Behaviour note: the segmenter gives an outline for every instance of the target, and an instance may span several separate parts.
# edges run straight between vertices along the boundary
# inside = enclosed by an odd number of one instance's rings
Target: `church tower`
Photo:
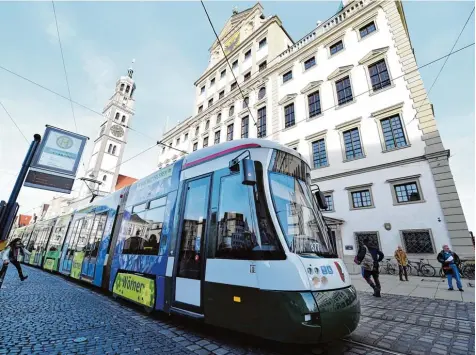
[[[94,142],[94,146],[84,178],[86,178],[81,189],[80,196],[90,195],[92,190],[100,195],[105,195],[114,191],[118,179],[119,171],[127,141],[128,131],[129,124],[135,113],[134,108],[135,102],[134,95],[136,87],[133,78],[133,69],[129,68],[126,76],[122,76],[117,80],[114,93],[107,103],[103,111],[104,121],[100,127],[99,134]]]

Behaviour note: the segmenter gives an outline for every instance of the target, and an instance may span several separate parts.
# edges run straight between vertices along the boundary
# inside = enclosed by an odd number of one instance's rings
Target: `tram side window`
[[[83,221],[79,235],[76,245],[74,249],[76,252],[80,252],[84,251],[88,241],[90,232],[93,224],[93,221],[94,215],[88,215]]]
[[[242,185],[242,179],[240,174],[226,176],[221,179],[219,205],[219,213],[217,223],[217,245],[216,258],[241,259],[251,260],[273,258],[273,254],[279,253],[279,246],[275,235],[270,230],[267,219],[260,218],[262,213],[261,207],[258,215],[256,208],[255,201],[254,188],[246,185]]]
[[[74,249],[78,239],[82,223],[84,219],[80,219],[75,221],[73,229],[70,237],[70,241],[68,243],[68,248],[66,256],[71,255],[72,255],[74,251]]]
[[[31,234],[30,240],[28,242],[28,246],[27,244],[26,249],[30,252],[32,252],[34,249],[34,242],[35,242],[38,235],[39,230],[34,230]]]
[[[105,213],[97,214],[94,219],[93,227],[89,236],[89,240],[87,248],[88,250],[87,254],[93,257],[97,257],[100,242],[102,238],[106,223],[107,217],[107,212],[103,212]]]
[[[159,246],[164,222],[165,208],[167,197],[164,197],[150,201],[150,203],[139,205],[134,207],[128,224],[124,230],[126,235],[122,253],[124,254],[145,255],[159,255]]]
[[[67,227],[56,227],[53,233],[48,247],[48,251],[56,251],[59,249],[61,242],[63,233],[65,232],[65,228]]]

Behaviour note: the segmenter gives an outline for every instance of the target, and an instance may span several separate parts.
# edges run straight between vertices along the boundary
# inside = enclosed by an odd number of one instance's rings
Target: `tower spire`
[[[130,67],[129,67],[128,71],[128,75],[131,79],[132,78],[133,72],[134,72],[132,66],[132,64],[136,63],[135,62],[135,59],[132,59],[132,63]]]

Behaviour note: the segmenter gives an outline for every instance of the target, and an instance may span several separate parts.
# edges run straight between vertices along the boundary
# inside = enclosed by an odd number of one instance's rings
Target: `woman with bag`
[[[463,289],[459,272],[457,265],[460,261],[459,256],[455,253],[451,251],[448,245],[443,245],[443,250],[438,254],[437,259],[442,265],[443,270],[447,278],[448,284],[448,290],[453,291],[453,285],[452,281],[454,276],[456,279],[456,283],[459,291],[463,292]]]
[[[377,297],[381,297],[380,293],[381,287],[379,280],[379,262],[384,259],[384,254],[377,248],[369,245],[369,239],[364,237],[363,244],[359,249],[359,250],[355,259],[354,259],[356,263],[362,267],[363,276],[367,283],[371,286],[374,291],[373,296]],[[374,281],[371,280],[371,276],[372,277]]]
[[[24,276],[21,267],[20,263],[18,260],[19,253],[25,257],[29,256],[30,253],[25,249],[22,243],[20,238],[15,238],[9,243],[7,248],[3,252],[2,260],[3,262],[2,270],[0,270],[0,274],[5,274],[9,263],[13,264],[17,269],[20,280],[22,281],[26,280],[29,276]]]

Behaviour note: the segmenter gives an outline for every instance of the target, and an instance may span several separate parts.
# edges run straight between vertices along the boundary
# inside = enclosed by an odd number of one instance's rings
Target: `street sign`
[[[47,125],[45,132],[44,137],[34,157],[24,183],[24,186],[65,193],[71,193],[83,151],[88,137]]]

